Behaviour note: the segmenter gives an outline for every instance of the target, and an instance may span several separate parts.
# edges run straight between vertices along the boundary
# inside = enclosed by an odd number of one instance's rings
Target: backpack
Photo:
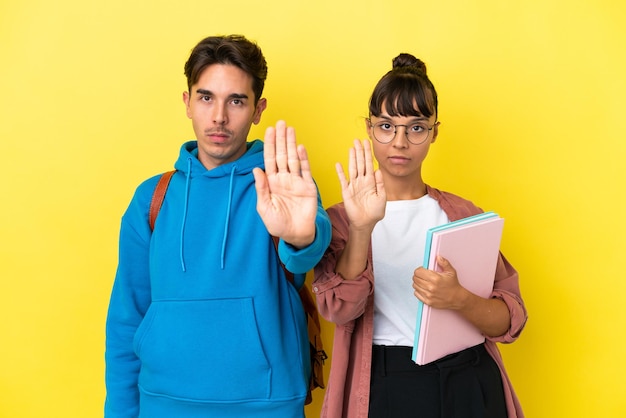
[[[310,352],[311,372],[311,376],[305,404],[312,403],[312,392],[316,387],[325,388],[323,372],[323,366],[326,359],[327,355],[323,348],[319,315],[313,298],[305,283],[298,292],[306,315],[308,334]],[[153,231],[156,219],[161,207],[170,181],[176,170],[173,170],[162,174],[157,184],[152,197],[149,209],[149,221],[150,229]],[[282,262],[281,263],[287,279],[293,284],[294,280],[293,273],[287,270]],[[272,236],[276,251],[278,251],[278,237]]]

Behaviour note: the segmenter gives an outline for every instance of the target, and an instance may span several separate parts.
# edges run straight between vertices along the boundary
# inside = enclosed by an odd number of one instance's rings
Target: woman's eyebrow
[[[380,114],[379,118],[388,120],[392,120],[395,117],[407,117],[411,119],[411,121],[427,121],[430,119],[423,115],[409,116],[395,115],[397,116],[391,116],[387,114]]]

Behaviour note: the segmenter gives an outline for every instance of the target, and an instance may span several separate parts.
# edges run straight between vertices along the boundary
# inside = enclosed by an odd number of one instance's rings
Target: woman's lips
[[[401,156],[391,156],[387,159],[391,162],[395,164],[407,164],[410,160],[409,158]]]

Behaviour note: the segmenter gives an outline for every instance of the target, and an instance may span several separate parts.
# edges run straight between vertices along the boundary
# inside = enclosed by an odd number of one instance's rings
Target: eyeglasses
[[[405,127],[405,134],[409,142],[414,145],[419,145],[425,142],[428,138],[435,125],[431,126],[424,122],[416,122],[409,125],[395,125],[389,122],[384,121],[373,124],[372,123],[371,119],[367,119],[370,126],[375,140],[383,144],[388,144],[395,138],[398,127]]]

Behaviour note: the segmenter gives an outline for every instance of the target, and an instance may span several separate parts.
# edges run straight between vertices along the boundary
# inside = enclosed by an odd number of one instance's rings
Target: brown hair
[[[184,73],[187,78],[188,90],[197,82],[204,69],[213,64],[226,64],[236,66],[251,76],[253,80],[252,86],[255,96],[254,101],[255,105],[261,97],[267,75],[267,64],[261,50],[257,44],[240,35],[229,35],[227,36],[214,36],[205,38],[194,47],[184,68]]]
[[[384,109],[391,116],[403,116],[422,115],[428,118],[434,114],[437,118],[438,100],[436,90],[427,75],[426,66],[422,61],[410,54],[402,53],[392,60],[392,69],[380,79],[373,91],[369,104],[370,115],[380,116]]]

